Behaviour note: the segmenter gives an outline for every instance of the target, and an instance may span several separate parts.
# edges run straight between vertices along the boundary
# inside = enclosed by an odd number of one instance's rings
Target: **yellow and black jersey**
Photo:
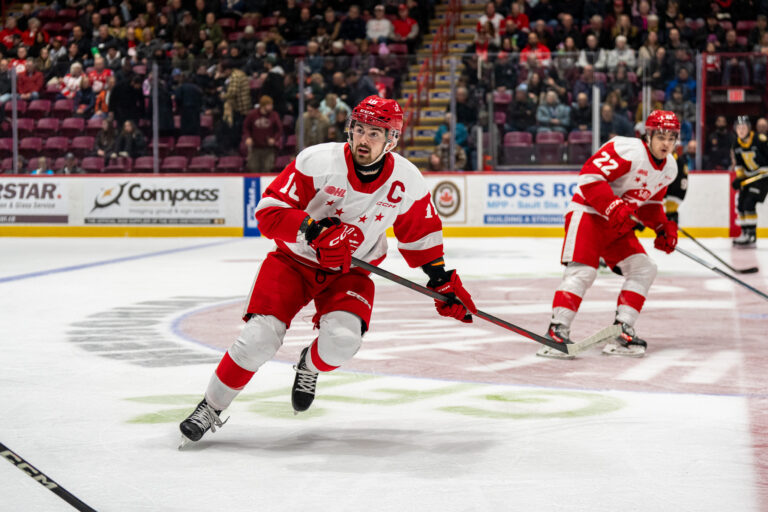
[[[763,167],[768,167],[768,137],[764,134],[757,134],[751,130],[746,139],[741,139],[737,137],[733,144],[732,148],[735,160],[735,169],[739,177],[749,177],[757,174],[758,170]]]

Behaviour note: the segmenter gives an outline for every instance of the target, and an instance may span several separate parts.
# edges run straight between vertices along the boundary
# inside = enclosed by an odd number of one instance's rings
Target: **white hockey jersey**
[[[578,188],[569,206],[568,211],[583,211],[604,216],[606,209],[617,197],[638,208],[638,217],[652,227],[656,227],[665,220],[663,201],[668,185],[673,182],[677,174],[677,163],[670,153],[661,166],[656,164],[647,145],[641,139],[617,136],[611,139],[598,150],[583,166],[578,179]]]
[[[336,217],[360,230],[365,239],[354,252],[355,257],[376,265],[385,258],[387,251],[386,229],[393,227],[400,251],[411,268],[423,265],[443,256],[442,223],[435,210],[425,181],[419,170],[406,159],[395,153],[385,155],[385,161],[379,176],[371,183],[361,183],[354,169],[351,152],[347,143],[326,143],[309,147],[301,152],[277,177],[264,192],[255,212],[261,234],[276,241],[279,248],[290,253],[300,262],[319,267],[315,252],[299,234],[299,227],[308,213],[316,221],[328,217]]]

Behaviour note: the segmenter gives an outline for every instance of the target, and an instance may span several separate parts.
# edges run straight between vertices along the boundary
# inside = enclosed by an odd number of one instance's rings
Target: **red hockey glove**
[[[452,317],[468,324],[472,322],[472,318],[471,314],[477,313],[477,309],[468,291],[464,288],[458,275],[454,269],[446,272],[444,278],[437,280],[433,278],[427,283],[427,287],[436,291],[448,297],[448,302],[435,300],[435,306],[438,312],[442,316]]]
[[[654,247],[668,254],[673,252],[677,244],[678,238],[678,227],[676,223],[672,221],[667,221],[659,226],[655,229],[657,236],[654,242]]]
[[[618,198],[609,204],[604,213],[608,218],[609,225],[619,234],[622,235],[629,232],[634,229],[636,222],[630,218],[636,211],[627,203],[621,199]]]
[[[305,233],[305,237],[311,248],[315,249],[318,261],[321,266],[328,268],[341,267],[342,272],[349,272],[352,254],[359,246],[363,239],[362,232],[354,226],[344,223],[339,218],[326,218],[310,224]]]

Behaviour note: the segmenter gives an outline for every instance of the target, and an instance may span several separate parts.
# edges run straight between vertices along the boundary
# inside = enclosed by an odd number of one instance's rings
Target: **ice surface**
[[[768,404],[765,345],[768,302],[678,254],[664,256],[643,239],[660,272],[637,327],[649,344],[648,356],[639,360],[603,357],[595,349],[570,362],[535,358],[537,344],[480,320],[469,326],[437,316],[428,298],[378,278],[374,318],[359,354],[339,371],[319,377],[318,397],[309,412],[294,417],[290,404],[291,365],[312,338],[311,306],[299,314],[276,359],[263,367],[227,412],[228,424],[181,453],[177,424],[198,402],[218,359],[241,327],[240,314],[255,272],[272,243],[257,239],[44,239],[2,238],[0,248],[0,441],[96,510],[127,511],[282,510],[389,511],[751,511],[768,510]],[[480,308],[533,331],[544,332],[559,275],[559,239],[460,239],[446,239],[447,265],[457,268]],[[0,461],[0,511],[70,511],[70,506],[7,462]],[[621,279],[602,270],[573,327],[577,339],[610,324]],[[758,265],[768,272],[768,250],[734,251],[727,240],[701,240],[736,267]],[[422,271],[408,269],[394,248],[382,267],[424,283]],[[759,289],[768,290],[768,279],[762,273],[739,277]],[[683,247],[705,258],[701,251],[683,239]]]

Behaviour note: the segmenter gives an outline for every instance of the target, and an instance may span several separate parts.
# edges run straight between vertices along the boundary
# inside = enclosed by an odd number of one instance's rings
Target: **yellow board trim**
[[[522,226],[484,226],[480,227],[464,226],[443,226],[444,237],[564,237],[564,228],[560,226],[556,227]],[[718,237],[729,238],[729,229],[725,227],[685,227],[686,231],[698,238]],[[655,233],[649,228],[638,234],[642,238],[655,238]],[[758,228],[758,237],[768,236],[768,228]],[[393,237],[394,233],[390,227],[387,232],[388,237]]]
[[[0,226],[0,236],[37,237],[243,237],[243,227],[203,227],[181,226],[170,227],[150,226],[14,226]]]

